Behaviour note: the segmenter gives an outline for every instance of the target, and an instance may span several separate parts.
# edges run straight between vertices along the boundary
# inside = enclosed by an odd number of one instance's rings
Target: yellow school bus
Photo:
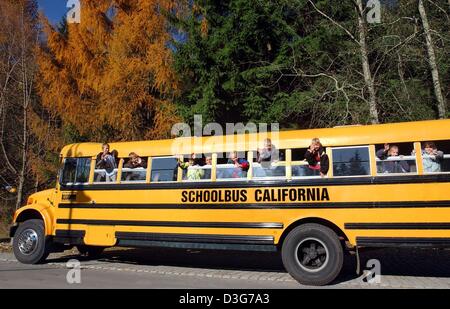
[[[449,247],[450,240],[450,119],[416,122],[289,131],[267,133],[264,138],[258,139],[261,133],[225,136],[183,138],[183,142],[192,142],[194,149],[184,153],[174,153],[173,140],[164,140],[110,143],[109,148],[116,151],[116,169],[99,168],[97,156],[102,150],[102,143],[84,143],[68,145],[61,152],[61,168],[56,187],[31,195],[25,206],[15,212],[11,234],[15,256],[22,263],[38,263],[44,261],[50,252],[76,246],[84,253],[94,255],[109,247],[161,247],[234,250],[280,251],[285,268],[300,284],[323,285],[332,282],[342,269],[345,253],[363,247]],[[313,138],[319,138],[329,158],[329,169],[325,175],[319,175],[303,158]],[[258,160],[258,148],[250,140],[270,138],[279,155],[277,159],[264,162]],[[192,153],[198,154],[197,160],[207,157],[209,164],[189,164],[183,169],[180,156],[189,157]],[[145,167],[130,168],[127,162],[132,151],[147,163]],[[238,150],[241,162],[248,162],[248,169],[230,162],[225,154]],[[397,154],[380,157],[379,153],[390,150],[391,145],[397,147]]]

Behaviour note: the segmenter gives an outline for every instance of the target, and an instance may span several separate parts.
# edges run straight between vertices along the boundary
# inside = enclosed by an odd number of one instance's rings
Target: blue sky
[[[40,10],[43,10],[46,15],[53,24],[60,22],[68,10],[66,7],[67,0],[37,0],[39,7]]]

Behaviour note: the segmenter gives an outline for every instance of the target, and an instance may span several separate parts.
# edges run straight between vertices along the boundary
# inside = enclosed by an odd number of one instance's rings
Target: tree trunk
[[[402,59],[402,58],[399,52],[397,52],[397,56],[398,60],[397,69],[399,77],[403,87],[403,91],[404,91],[407,97],[408,101],[410,100],[410,95],[407,87],[405,82],[404,75],[405,75],[403,62]]]
[[[425,34],[428,56],[428,64],[429,62],[432,77],[435,96],[437,101],[439,118],[442,119],[446,117],[447,110],[446,109],[446,103],[442,93],[442,89],[440,83],[439,73],[436,62],[436,58],[433,43],[430,32],[430,28],[427,16],[423,2],[423,0],[419,0],[418,7],[424,30]]]
[[[21,207],[22,200],[23,196],[23,192],[25,180],[25,174],[27,162],[27,148],[28,140],[27,142],[28,137],[27,126],[28,126],[27,119],[27,108],[28,107],[24,106],[23,119],[23,132],[22,155],[22,161],[18,182],[17,196],[16,205],[16,210]]]
[[[368,99],[369,106],[370,120],[373,125],[379,123],[379,119],[378,115],[376,95],[374,82],[371,71],[368,56],[368,50],[366,38],[367,37],[365,20],[364,19],[364,11],[362,3],[362,0],[356,0],[357,8],[358,23],[359,41],[361,56],[364,79],[369,95],[369,101]]]
[[[27,164],[28,136],[28,108],[31,100],[32,84],[32,80],[33,76],[27,71],[31,68],[28,65],[27,58],[29,50],[27,43],[27,39],[25,25],[25,7],[22,7],[21,16],[21,67],[22,101],[23,116],[22,123],[22,141],[20,151],[21,149],[21,164],[18,177],[18,184],[16,205],[16,209],[20,208],[23,198]]]

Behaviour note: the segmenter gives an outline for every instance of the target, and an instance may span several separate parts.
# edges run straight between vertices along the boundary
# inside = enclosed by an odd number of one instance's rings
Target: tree
[[[199,113],[207,119],[223,123],[229,121],[275,121],[286,127],[303,127],[326,126],[356,122],[365,123],[371,120],[377,122],[376,100],[372,90],[368,100],[360,94],[362,88],[374,89],[362,83],[360,77],[355,75],[355,70],[361,71],[361,59],[368,59],[361,56],[360,42],[344,28],[348,25],[354,25],[357,20],[354,6],[350,3],[331,4],[325,0],[316,5],[307,0],[291,1],[278,0],[269,2],[255,1],[234,1],[217,3],[213,1],[195,1],[199,8],[188,18],[177,23],[184,32],[187,39],[178,43],[175,55],[177,72],[180,74],[183,86],[178,102],[183,116],[192,120],[192,114]],[[336,14],[331,28],[329,19],[324,19],[324,15],[329,17],[331,13]],[[207,33],[201,32],[206,19]]]
[[[282,127],[326,127],[338,125],[429,119],[436,118],[428,62],[421,36],[423,32],[418,24],[417,0],[408,0],[397,2],[384,2],[381,24],[367,24],[368,9],[361,0],[339,2],[303,0],[285,1],[212,1],[195,1],[190,15],[175,19],[174,26],[180,30],[182,39],[175,42],[175,66],[181,81],[180,96],[176,99],[183,118],[191,120],[194,114],[202,114],[204,119],[221,123],[246,121],[267,122],[279,122]],[[436,52],[436,61],[444,86],[449,77],[445,45],[448,41],[448,17],[440,4],[435,2],[430,8]]]
[[[36,100],[34,93],[34,80],[36,69],[34,52],[38,39],[37,6],[36,2],[31,0],[9,1],[0,2],[0,63],[1,67],[0,76],[1,80],[0,107],[1,126],[0,137],[0,144],[2,159],[5,165],[2,169],[2,180],[17,185],[16,209],[20,206],[26,190],[27,176],[30,167],[28,158],[31,141],[30,120],[32,116],[32,106]]]
[[[425,37],[428,56],[428,62],[430,67],[433,84],[434,91],[437,103],[438,110],[439,114],[439,118],[445,118],[447,113],[447,108],[445,100],[442,93],[441,84],[439,75],[439,71],[437,65],[434,45],[431,34],[431,30],[428,19],[423,0],[418,0],[418,8],[422,22]]]
[[[154,0],[150,1],[138,0],[101,0],[93,2],[89,1],[81,1],[81,23],[65,25],[58,30],[44,20],[44,31],[47,37],[47,43],[40,48],[38,60],[41,77],[38,86],[39,93],[46,108],[56,111],[63,122],[73,127],[81,134],[97,140],[158,138],[168,136],[172,124],[178,121],[171,99],[177,89],[177,80],[172,70],[171,52],[167,45],[170,35],[165,15],[161,12],[175,9],[176,2],[168,0]]]

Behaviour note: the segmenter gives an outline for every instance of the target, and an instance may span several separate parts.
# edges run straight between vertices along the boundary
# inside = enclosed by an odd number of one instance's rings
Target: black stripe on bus
[[[55,233],[55,237],[54,235],[53,241],[57,243],[67,244],[80,245],[84,245],[85,230],[56,230]]]
[[[56,230],[55,233],[55,237],[74,238],[81,238],[85,236],[85,231],[83,230]]]
[[[111,204],[107,203],[103,204],[91,203],[73,203],[59,204],[58,208],[67,209],[342,209],[365,208],[435,208],[450,207],[450,200],[444,200],[440,201],[411,201],[365,202],[339,202],[295,203],[284,203],[276,204],[254,203],[224,204],[183,204],[179,203],[173,204],[161,204],[157,203],[151,204]]]
[[[116,244],[117,246],[128,247],[164,247],[182,249],[194,249],[223,250],[248,251],[257,251],[276,252],[277,250],[276,245],[242,244],[216,243],[205,243],[183,242],[161,241],[136,240],[126,239],[119,239]]]
[[[246,228],[269,229],[283,229],[283,223],[271,223],[249,222],[197,222],[175,221],[152,221],[118,220],[104,220],[82,219],[57,219],[57,224],[77,224],[96,225],[119,226],[132,226],[177,227],[189,227],[212,228]]]
[[[67,186],[61,185],[61,191],[118,190],[148,190],[171,189],[181,189],[238,188],[269,187],[285,187],[300,186],[304,187],[321,186],[354,185],[383,184],[398,184],[421,183],[446,182],[450,182],[450,174],[434,174],[432,175],[413,175],[365,177],[320,178],[313,178],[286,180],[285,179],[277,180],[251,180],[227,181],[205,182],[206,181],[192,182],[142,183],[129,184],[101,184],[81,185]]]
[[[272,236],[239,235],[195,234],[186,234],[164,233],[153,233],[131,232],[116,232],[115,235],[118,240],[132,240],[155,241],[187,242],[206,243],[217,243],[240,244],[249,244],[274,245],[274,237]]]
[[[424,223],[419,223],[345,223],[344,226],[346,229],[361,230],[370,230],[374,229],[379,230],[445,230],[450,229],[450,223],[446,222],[432,223]]]
[[[370,247],[419,247],[429,248],[442,247],[450,247],[450,238],[444,238],[434,237],[430,238],[420,237],[356,237],[357,246]]]

